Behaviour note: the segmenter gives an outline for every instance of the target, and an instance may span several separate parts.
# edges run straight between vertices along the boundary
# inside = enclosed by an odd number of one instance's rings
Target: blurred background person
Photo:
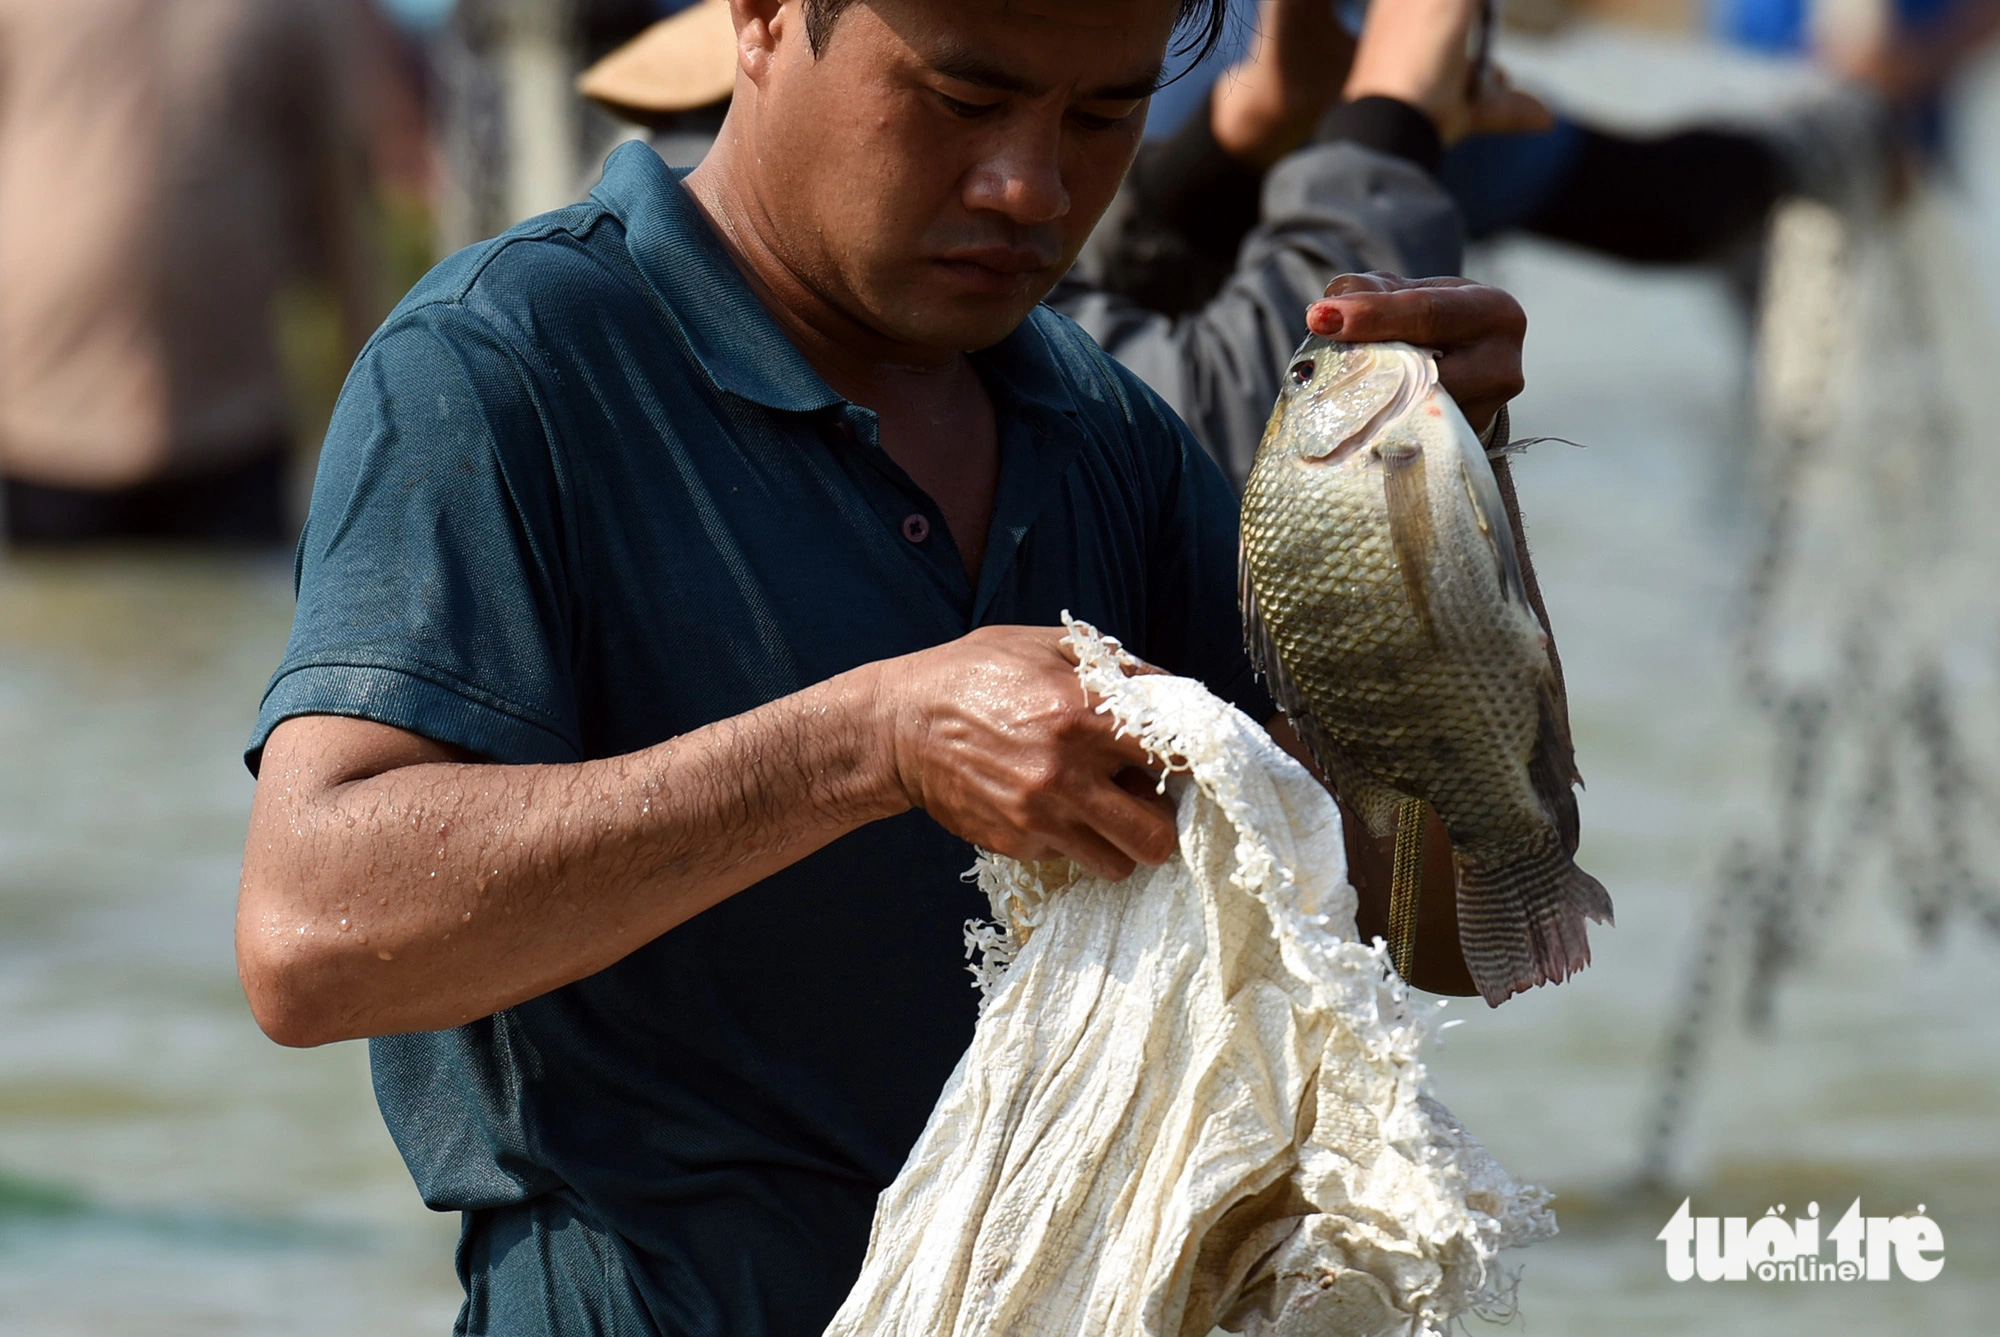
[[[1907,143],[1929,157],[1944,149],[1949,131],[1944,93],[1951,81],[1987,47],[2000,28],[2000,2],[1988,0],[1717,0],[1712,17],[1718,34],[1742,48],[1778,57],[1811,57],[1886,100]]]
[[[696,0],[603,56],[579,76],[576,90],[619,122],[643,128],[652,147],[672,168],[691,169],[699,163],[716,137],[733,92],[736,67],[735,34],[727,0]]]
[[[573,84],[577,70],[633,38],[655,22],[689,7],[691,0],[394,0],[408,29],[419,34],[431,66],[443,171],[435,234],[442,254],[494,235],[522,219],[572,202],[581,180],[592,180],[609,150],[632,133],[577,96]]]
[[[1887,144],[1885,111],[1872,89],[1860,83],[1844,92],[1768,115],[1753,125],[1696,125],[1651,135],[1636,134],[1562,114],[1528,134],[1521,125],[1462,127],[1434,170],[1461,210],[1470,241],[1519,230],[1638,263],[1689,263],[1728,258],[1745,242],[1754,242],[1773,205],[1790,193],[1842,197],[1872,177]],[[1139,268],[1106,271],[1109,284],[1157,305],[1161,295],[1146,286],[1159,271],[1219,277],[1217,256],[1226,262],[1255,218],[1249,182],[1229,188],[1218,178],[1199,191],[1211,225],[1177,238],[1155,221],[1156,236],[1134,256]],[[1147,134],[1174,144],[1200,123],[1199,108],[1230,95],[1248,57],[1263,40],[1254,0],[1236,0],[1237,22],[1224,46],[1157,97]],[[1348,20],[1386,8],[1423,7],[1421,0],[1338,5]],[[1727,0],[1731,6],[1799,6],[1801,0]],[[1179,284],[1192,299],[1202,300],[1199,285]]]
[[[1302,310],[1341,274],[1378,270],[1424,279],[1459,274],[1465,237],[1460,211],[1434,175],[1446,145],[1475,130],[1507,135],[1548,125],[1548,110],[1489,66],[1475,75],[1469,51],[1480,0],[1399,0],[1370,7],[1357,43],[1324,0],[1264,0],[1255,11],[1254,38],[1172,137],[1143,145],[1121,192],[1071,275],[1048,299],[1172,404],[1239,489],[1247,477],[1283,369],[1306,332]]]
[[[8,541],[17,546],[143,537],[280,545],[293,536],[287,488],[294,433],[277,328],[280,290],[298,275],[323,280],[336,297],[351,352],[382,313],[364,211],[366,160],[357,99],[368,63],[360,0],[0,0],[0,482]]]

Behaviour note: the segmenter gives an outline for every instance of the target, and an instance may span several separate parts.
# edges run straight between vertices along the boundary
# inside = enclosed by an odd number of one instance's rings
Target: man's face
[[[776,47],[756,90],[755,150],[769,243],[789,270],[833,307],[897,343],[924,350],[970,350],[994,344],[1011,332],[1066,271],[1114,194],[1140,140],[1147,100],[1173,29],[1176,0],[861,0],[841,14],[820,57],[811,55],[798,6],[787,4],[772,26]]]

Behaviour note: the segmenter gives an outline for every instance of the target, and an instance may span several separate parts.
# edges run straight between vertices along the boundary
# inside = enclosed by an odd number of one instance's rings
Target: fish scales
[[[1610,923],[1610,898],[1574,861],[1575,771],[1549,641],[1525,594],[1512,530],[1489,464],[1454,402],[1439,388],[1433,355],[1401,344],[1344,345],[1315,337],[1296,353],[1244,493],[1242,582],[1246,631],[1253,659],[1332,783],[1376,835],[1387,836],[1406,799],[1429,802],[1451,835],[1459,874],[1460,942],[1475,983],[1490,1003],[1571,974],[1590,959],[1584,918]]]

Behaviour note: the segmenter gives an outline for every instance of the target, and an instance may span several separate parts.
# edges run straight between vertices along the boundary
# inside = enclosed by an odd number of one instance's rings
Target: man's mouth
[[[1047,272],[1055,262],[1051,256],[1030,248],[995,246],[954,251],[938,258],[937,263],[961,282],[979,291],[1000,294],[1019,292],[1036,275]]]

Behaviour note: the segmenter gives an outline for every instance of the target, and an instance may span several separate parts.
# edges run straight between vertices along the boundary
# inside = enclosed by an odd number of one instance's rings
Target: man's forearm
[[[297,1044],[459,1025],[598,971],[698,913],[858,827],[906,808],[881,731],[871,725],[877,676],[872,665],[641,752],[573,765],[490,765],[448,760],[450,750],[386,727],[324,717],[288,721],[267,745],[246,856],[237,943],[247,990],[267,1032]],[[328,751],[330,729],[356,745]]]

